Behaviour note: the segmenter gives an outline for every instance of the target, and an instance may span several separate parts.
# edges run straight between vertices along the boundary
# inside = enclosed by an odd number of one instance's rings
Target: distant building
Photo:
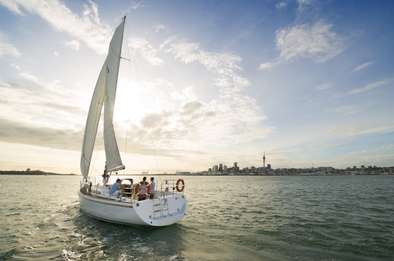
[[[221,162],[219,165],[219,170],[218,168],[219,172],[221,172],[223,171],[223,165]]]
[[[263,160],[263,166],[265,169],[266,165],[266,158],[265,153],[264,151]]]
[[[213,171],[216,172],[218,171],[218,165],[214,165],[213,167]]]
[[[234,162],[233,169],[234,167],[234,171],[239,171],[239,166],[238,168],[237,162]]]

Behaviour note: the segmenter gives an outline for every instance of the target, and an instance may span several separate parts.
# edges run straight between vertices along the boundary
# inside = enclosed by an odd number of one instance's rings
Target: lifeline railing
[[[155,190],[157,191],[166,193],[170,192],[172,194],[182,194],[184,193],[185,185],[184,181],[181,179],[163,179],[165,180],[160,180],[160,190],[158,189]]]
[[[154,199],[161,198],[165,198],[181,194],[182,195],[184,194],[186,186],[183,180],[174,178],[164,179],[154,177],[157,182],[155,186]],[[102,176],[91,176],[87,177],[86,181],[81,181],[80,184],[81,189],[85,184],[89,184],[90,188],[90,192],[96,194],[100,194],[99,187],[103,188],[102,181]],[[125,194],[131,194],[129,197],[120,195],[120,198],[129,198],[132,200],[138,200],[135,198],[133,198],[134,193],[122,193]],[[129,177],[125,177],[117,176],[123,180],[127,180],[131,181]],[[107,185],[112,185],[113,182],[111,182]],[[132,178],[136,181],[137,179]],[[133,189],[130,191],[134,192]],[[136,182],[132,184],[137,184]]]
[[[158,219],[172,215],[171,211],[174,211],[174,209],[170,210],[168,202],[168,198],[175,197],[180,194],[184,197],[185,182],[181,179],[165,179],[160,181],[159,185],[155,192],[153,200],[152,211],[152,219]]]

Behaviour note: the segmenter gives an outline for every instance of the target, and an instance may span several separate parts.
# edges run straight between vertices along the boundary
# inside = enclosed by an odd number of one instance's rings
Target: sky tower
[[[263,160],[263,165],[264,169],[266,166],[265,162],[266,158],[265,153],[264,151]]]

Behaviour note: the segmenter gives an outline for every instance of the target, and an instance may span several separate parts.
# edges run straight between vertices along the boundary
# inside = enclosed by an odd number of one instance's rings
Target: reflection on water
[[[189,207],[187,217],[181,222],[172,226],[160,228],[123,226],[97,221],[82,214],[79,210],[77,194],[79,177],[44,177],[0,176],[0,260],[186,260],[288,260],[353,259],[357,260],[390,259],[394,254],[393,216],[394,212],[394,188],[393,177],[189,177],[185,177]]]

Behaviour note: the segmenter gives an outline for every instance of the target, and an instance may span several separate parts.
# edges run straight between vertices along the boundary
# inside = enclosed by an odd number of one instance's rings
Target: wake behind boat
[[[86,124],[83,142],[80,167],[83,178],[81,182],[79,194],[80,208],[83,212],[95,218],[110,222],[135,225],[166,226],[180,221],[186,213],[187,203],[184,193],[184,180],[165,180],[158,186],[149,185],[144,181],[135,185],[131,179],[117,180],[117,184],[107,185],[108,177],[114,172],[125,169],[120,156],[113,125],[113,115],[121,54],[125,21],[125,16],[120,25],[116,28],[109,47],[108,54],[100,72],[94,91],[90,106]],[[89,171],[100,118],[104,106],[104,142],[106,161],[103,179],[100,183],[97,178],[89,177]],[[111,190],[116,187],[116,191]]]

